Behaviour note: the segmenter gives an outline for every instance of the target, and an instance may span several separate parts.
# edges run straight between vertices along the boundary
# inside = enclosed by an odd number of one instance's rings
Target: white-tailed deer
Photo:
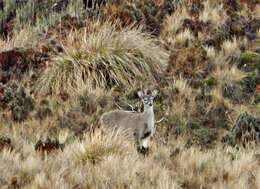
[[[105,113],[101,116],[100,123],[101,121],[101,126],[105,128],[112,128],[129,129],[133,131],[138,147],[138,148],[141,152],[146,154],[148,152],[149,144],[150,139],[153,135],[155,131],[155,118],[153,108],[153,101],[156,96],[158,91],[156,90],[150,91],[147,90],[143,91],[138,91],[138,95],[142,100],[144,108],[143,112],[139,113],[120,110],[116,110]]]

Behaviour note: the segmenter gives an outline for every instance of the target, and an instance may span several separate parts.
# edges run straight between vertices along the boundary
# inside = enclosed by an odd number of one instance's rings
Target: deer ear
[[[156,97],[158,93],[158,89],[157,91],[156,89],[152,91],[152,96],[155,97]]]
[[[144,94],[143,95],[143,91],[138,91],[137,93],[139,98],[142,98]]]

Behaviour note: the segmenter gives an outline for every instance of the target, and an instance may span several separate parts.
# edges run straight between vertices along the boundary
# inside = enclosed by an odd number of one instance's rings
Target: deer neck
[[[154,113],[153,106],[147,106],[149,107],[144,107],[144,111],[143,114],[145,114],[147,116],[149,124],[153,125],[154,123]]]
[[[150,107],[144,107],[144,110],[143,115],[145,116],[149,130],[150,129],[152,133],[152,136],[155,132],[155,118],[154,113],[153,106],[148,106]]]

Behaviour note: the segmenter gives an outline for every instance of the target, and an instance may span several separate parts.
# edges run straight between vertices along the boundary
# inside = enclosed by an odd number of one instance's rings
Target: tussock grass
[[[29,27],[25,28],[18,32],[14,32],[13,36],[10,38],[5,39],[7,40],[0,39],[0,45],[2,48],[0,49],[0,53],[2,51],[10,50],[16,48],[22,48],[20,47],[27,48],[31,48],[35,46],[37,42],[38,36],[38,35],[35,29],[31,27],[27,26]]]
[[[193,92],[191,87],[189,86],[188,81],[181,77],[179,79],[175,79],[173,86],[176,87],[177,91],[178,89],[178,94],[181,96],[188,98],[190,98],[192,96],[192,92]]]
[[[172,47],[176,42],[177,41],[188,39],[192,39],[193,37],[190,31],[187,30],[183,33],[185,34],[181,34],[177,37],[176,35],[178,31],[181,27],[183,23],[184,19],[189,17],[187,10],[184,5],[179,5],[174,13],[166,18],[165,21],[163,25],[164,26],[162,31],[160,37],[166,44]]]
[[[229,56],[235,54],[239,56],[240,52],[239,46],[238,42],[236,38],[232,39],[234,40],[228,40],[223,42],[221,46],[222,50],[223,51],[225,55]]]
[[[75,152],[75,158],[81,163],[91,162],[92,163],[97,163],[103,160],[104,160],[105,157],[113,155],[119,155],[127,152],[131,147],[127,141],[127,133],[123,131],[112,131],[105,135],[100,131],[99,131],[93,136],[86,135],[86,136],[85,140],[81,143],[79,143],[79,147],[75,148],[79,150]]]
[[[11,181],[16,180],[16,184],[20,187],[27,188],[72,188],[76,186],[82,188],[145,188],[177,188],[236,188],[240,189],[249,188],[259,188],[260,170],[257,156],[260,152],[259,146],[252,145],[245,148],[233,148],[219,144],[216,148],[206,150],[202,150],[197,146],[192,146],[186,149],[187,138],[183,137],[177,138],[170,138],[166,145],[162,145],[153,140],[150,155],[145,158],[137,153],[132,141],[127,139],[119,133],[110,133],[102,134],[98,130],[91,136],[87,136],[81,141],[76,140],[72,143],[66,146],[63,152],[56,152],[44,157],[34,151],[33,146],[33,141],[28,141],[27,132],[15,134],[15,146],[19,145],[19,148],[15,147],[15,151],[9,151],[5,150],[0,153],[0,168],[1,188],[11,186]],[[92,155],[99,160],[94,164],[88,153]],[[14,136],[12,131],[6,131],[9,135]]]
[[[174,80],[174,82],[172,86],[170,86],[169,90],[173,92],[172,95],[171,99],[167,105],[169,106],[170,110],[169,120],[177,123],[177,127],[185,130],[189,117],[194,113],[195,107],[195,93],[197,93],[197,91],[191,88],[191,87],[188,82],[188,81],[181,77],[179,78]]]
[[[9,15],[16,13],[19,29],[5,39],[0,39],[0,52],[18,47],[33,48],[35,43],[41,45],[41,40],[50,39],[51,47],[56,32],[62,32],[58,39],[63,49],[57,53],[50,51],[52,57],[47,63],[47,68],[34,87],[38,93],[59,94],[65,92],[76,98],[65,100],[56,95],[49,95],[47,100],[53,115],[41,120],[37,116],[38,107],[43,105],[38,103],[45,97],[34,95],[35,107],[27,121],[13,123],[10,119],[10,112],[6,110],[0,113],[0,136],[10,137],[14,148],[0,151],[0,188],[96,188],[100,189],[115,188],[149,188],[176,189],[218,188],[255,189],[260,188],[259,146],[253,145],[231,147],[218,142],[227,130],[207,127],[204,121],[210,111],[223,106],[229,130],[235,123],[237,118],[241,113],[248,112],[256,117],[260,116],[260,107],[252,102],[234,102],[228,97],[224,97],[224,89],[231,84],[239,85],[242,78],[254,73],[246,73],[236,67],[243,47],[246,51],[254,51],[254,42],[237,37],[224,41],[220,47],[204,47],[210,60],[201,60],[206,64],[213,64],[212,69],[194,83],[181,77],[164,78],[163,73],[168,60],[168,53],[161,47],[161,43],[171,50],[188,46],[185,42],[190,42],[196,48],[203,46],[202,40],[213,35],[215,29],[221,26],[229,17],[220,2],[212,0],[205,1],[205,8],[196,19],[186,9],[187,1],[176,0],[175,3],[179,3],[175,12],[164,20],[164,27],[158,41],[143,31],[142,27],[131,27],[121,28],[122,25],[117,22],[99,20],[98,9],[83,9],[83,0],[71,0],[66,9],[59,12],[49,10],[37,10],[35,20],[31,20],[35,7],[28,3],[21,7],[15,7],[14,0],[4,0],[7,5],[4,11],[0,13],[0,22],[6,22]],[[155,86],[160,90],[159,99],[155,99],[155,108],[156,119],[166,118],[156,122],[156,136],[152,138],[150,151],[147,157],[137,153],[134,137],[122,131],[102,131],[95,127],[101,113],[115,108],[115,102],[119,101],[119,105],[125,101],[136,105],[135,92],[141,84]],[[49,137],[58,139],[65,147],[63,151],[54,151],[48,155],[36,152],[34,146],[38,140]],[[185,18],[195,21],[211,22],[209,33],[203,31],[196,36],[189,30],[182,27]],[[76,17],[79,22],[88,22],[84,29],[74,30],[67,34],[63,30],[63,18],[68,18],[65,29],[70,22],[70,16]],[[206,140],[217,129],[218,135],[211,149],[196,145],[196,135]],[[81,127],[81,121],[88,122],[82,124],[92,128],[83,135],[76,133]],[[259,17],[259,11],[253,14],[247,11],[237,13],[246,17]],[[132,6],[138,1],[127,2]],[[58,0],[51,0],[47,6]],[[68,124],[60,124],[60,120],[66,122]],[[55,27],[59,23],[60,31]],[[166,80],[157,83],[160,78]],[[132,14],[138,14],[137,9]],[[218,112],[211,111],[217,116]],[[256,34],[260,36],[260,29]],[[33,25],[28,26],[32,21]]]
[[[207,57],[209,57],[213,62],[216,57],[216,53],[217,54],[215,49],[213,48],[215,47],[204,47],[204,49],[205,49],[207,53]]]
[[[16,11],[16,22],[15,26],[17,30],[21,30],[26,25],[30,25],[31,23],[34,19],[35,13],[36,11],[35,6],[35,2],[32,0],[28,0],[26,4],[22,6],[17,8]]]
[[[80,18],[85,14],[83,13],[87,11],[83,9],[85,8],[84,7],[83,0],[73,0],[75,1],[70,1],[68,7],[67,6],[67,11],[70,15],[74,17]]]
[[[213,26],[217,28],[219,26],[223,23],[224,23],[227,17],[226,12],[222,3],[209,1],[205,1],[204,4],[204,9],[199,15],[199,20],[206,22],[210,21],[213,25]]]
[[[61,22],[62,18],[65,14],[65,12],[58,13],[52,12],[47,16],[43,15],[37,16],[36,21],[35,27],[38,32],[41,33],[47,32],[49,28]]]
[[[241,46],[245,46],[244,47],[248,46],[248,40],[245,38],[232,38],[234,39],[224,41],[221,46],[221,53],[220,51],[219,56],[222,56],[227,58],[228,59],[230,58],[238,60],[237,59],[240,57],[241,53]]]
[[[196,39],[195,38],[191,31],[188,29],[186,29],[182,32],[177,34],[176,37],[173,38],[169,40],[169,43],[171,47],[176,47],[177,45],[184,46],[186,45],[184,45],[187,41],[191,41]]]
[[[67,91],[70,94],[74,94],[88,88],[109,88],[115,85],[119,85],[121,84],[128,85],[139,78],[147,78],[155,81],[165,67],[168,55],[162,48],[158,46],[156,40],[154,39],[148,34],[141,32],[141,28],[129,28],[119,29],[119,25],[118,22],[114,23],[108,22],[102,23],[96,22],[88,26],[83,30],[73,31],[68,35],[63,43],[64,52],[53,58],[50,66],[38,83],[38,90],[42,92],[50,91],[53,93],[57,93],[61,90]]]
[[[11,15],[15,12],[16,7],[16,3],[15,1],[3,0],[3,2],[5,6],[3,11],[0,11],[0,32],[1,30],[1,33],[4,28],[4,24],[9,20]]]
[[[254,13],[255,13],[254,16],[256,18],[260,18],[260,6],[256,6],[256,9]]]
[[[164,29],[162,33],[164,34],[162,35],[167,35],[176,34],[176,33],[181,26],[185,18],[189,17],[187,10],[184,6],[178,6],[177,10],[171,15],[167,17],[165,22]]]
[[[246,73],[245,73],[237,68],[236,66],[228,67],[230,66],[226,66],[222,68],[218,67],[212,74],[212,77],[214,77],[219,85],[220,86],[224,86],[224,85],[240,81],[242,78],[246,76]]]
[[[260,39],[260,28],[257,32],[257,35]]]

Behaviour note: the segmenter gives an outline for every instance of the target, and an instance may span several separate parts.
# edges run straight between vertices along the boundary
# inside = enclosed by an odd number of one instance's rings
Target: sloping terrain
[[[260,188],[260,7],[258,0],[191,0],[108,0],[104,1],[62,0],[0,0],[0,188],[167,188],[242,188]],[[99,120],[102,113],[113,109],[138,110],[142,109],[142,105],[137,95],[137,90],[144,89],[159,89],[159,94],[155,101],[156,131],[148,157],[138,153],[131,136],[120,132],[109,133],[101,131]]]

